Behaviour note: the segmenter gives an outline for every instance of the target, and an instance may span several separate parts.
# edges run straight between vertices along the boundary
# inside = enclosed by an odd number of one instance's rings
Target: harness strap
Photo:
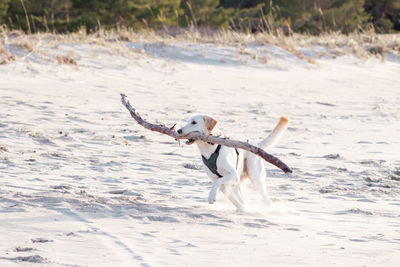
[[[221,150],[221,145],[218,145],[216,149],[207,160],[202,154],[202,159],[204,164],[208,167],[209,170],[220,178],[223,176],[219,174],[217,169],[217,161],[219,154],[220,148]],[[235,151],[237,155],[237,159],[236,170],[238,166],[239,157],[239,153],[237,149],[235,147]]]
[[[238,168],[239,154],[239,153],[236,147],[235,150],[235,151],[237,155],[237,159],[236,170]]]

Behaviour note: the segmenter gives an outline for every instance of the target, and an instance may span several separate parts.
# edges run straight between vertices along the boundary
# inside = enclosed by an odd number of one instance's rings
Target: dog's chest
[[[202,156],[202,160],[205,166],[214,174],[220,178],[222,176],[218,171],[217,160],[219,156],[219,152],[221,148],[221,145],[218,145],[216,149],[210,156],[208,159],[203,155]]]
[[[224,169],[223,166],[218,166],[218,158],[220,157],[220,153],[221,145],[218,145],[214,152],[207,158],[203,155],[202,156],[202,160],[206,168],[213,174],[219,178],[223,177],[224,176],[220,174],[222,173],[217,170],[220,169],[220,171]],[[237,149],[235,149],[235,155],[236,159],[235,162],[235,166],[231,166],[234,167],[236,171],[238,171],[240,155]]]

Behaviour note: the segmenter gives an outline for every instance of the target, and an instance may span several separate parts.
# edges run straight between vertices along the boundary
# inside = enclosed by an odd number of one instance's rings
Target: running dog
[[[260,157],[248,151],[204,142],[200,140],[193,140],[189,139],[187,144],[191,144],[196,143],[200,152],[207,174],[213,182],[211,190],[208,197],[208,203],[213,204],[216,200],[218,191],[221,190],[236,207],[239,210],[244,210],[244,201],[240,189],[240,185],[245,179],[250,178],[255,187],[260,194],[267,205],[271,205],[271,201],[266,190],[266,176],[263,161]],[[199,132],[203,134],[217,136],[222,136],[222,132],[216,127],[217,121],[212,117],[205,115],[195,115],[190,118],[185,126],[181,128],[177,131],[182,137],[192,132]],[[278,140],[287,127],[289,121],[287,117],[282,117],[269,136],[259,143],[257,147],[264,148],[272,147]]]

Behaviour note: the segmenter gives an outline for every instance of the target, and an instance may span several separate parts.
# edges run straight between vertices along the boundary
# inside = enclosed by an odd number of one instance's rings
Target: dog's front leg
[[[236,189],[237,186],[238,188],[238,185],[232,185],[234,186],[228,185],[221,185],[220,187],[220,191],[224,193],[229,200],[234,204],[238,211],[243,211],[245,210],[244,203],[243,199],[241,197],[238,193]]]
[[[225,185],[232,185],[239,182],[239,177],[235,171],[234,173],[230,173],[220,178],[215,181],[209,194],[208,201],[211,205],[212,204],[216,201],[217,194],[220,186],[224,184]]]

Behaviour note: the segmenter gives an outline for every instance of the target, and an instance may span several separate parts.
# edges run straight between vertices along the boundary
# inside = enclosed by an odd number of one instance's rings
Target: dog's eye
[[[196,123],[196,121],[192,121],[192,124],[195,125]]]

